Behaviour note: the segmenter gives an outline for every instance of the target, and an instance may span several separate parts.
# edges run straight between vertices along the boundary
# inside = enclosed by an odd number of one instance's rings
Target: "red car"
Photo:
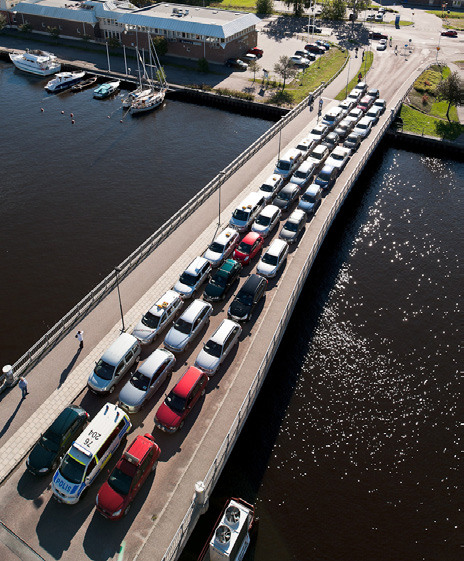
[[[177,384],[166,397],[164,402],[159,408],[155,416],[155,426],[165,432],[173,433],[182,427],[186,418],[200,397],[205,394],[208,381],[208,376],[198,368],[194,367],[189,367]]]
[[[250,48],[247,52],[248,54],[252,54],[260,58],[263,56],[263,50],[256,47],[251,49]]]
[[[160,447],[155,443],[152,435],[147,433],[143,436],[139,435],[123,454],[107,480],[100,489],[96,498],[96,508],[103,516],[111,520],[116,520],[121,518],[129,511],[132,501],[151,471],[154,471],[161,452]]]
[[[234,252],[233,259],[240,262],[242,265],[246,265],[250,263],[255,256],[260,252],[263,246],[264,242],[264,238],[257,233],[251,232],[244,237],[237,247]]]
[[[446,30],[448,31],[441,32],[441,34],[442,36],[457,37],[457,32],[454,30]]]

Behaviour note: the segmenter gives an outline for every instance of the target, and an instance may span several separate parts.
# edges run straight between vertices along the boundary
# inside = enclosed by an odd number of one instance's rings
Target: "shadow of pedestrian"
[[[25,399],[21,399],[18,404],[16,408],[0,432],[0,439],[7,432],[11,424],[19,410],[21,406]]]
[[[62,371],[59,382],[58,389],[63,385],[72,369],[74,366],[80,354],[81,350],[82,349],[78,349],[75,354],[74,356],[66,368]]]

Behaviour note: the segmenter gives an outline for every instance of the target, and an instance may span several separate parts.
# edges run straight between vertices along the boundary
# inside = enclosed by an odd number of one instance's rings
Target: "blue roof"
[[[75,21],[93,24],[97,24],[97,18],[94,10],[87,10],[89,9],[81,10],[69,9],[62,7],[57,7],[31,3],[21,2],[15,6],[14,11],[18,13],[29,15],[34,15],[53,18],[65,21]]]

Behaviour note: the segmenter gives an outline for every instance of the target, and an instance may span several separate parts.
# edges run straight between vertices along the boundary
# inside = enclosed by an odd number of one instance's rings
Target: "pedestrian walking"
[[[75,336],[78,339],[79,343],[79,349],[83,349],[84,348],[84,344],[83,339],[84,331],[80,330],[78,330]]]
[[[28,384],[27,380],[23,377],[21,377],[20,376],[18,385],[22,392],[22,399],[25,399],[26,395],[28,395]]]

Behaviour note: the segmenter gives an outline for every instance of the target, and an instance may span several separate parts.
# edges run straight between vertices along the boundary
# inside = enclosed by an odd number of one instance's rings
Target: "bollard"
[[[205,485],[203,481],[198,481],[195,485],[195,495],[194,497],[197,507],[200,511],[200,514],[204,514],[208,510],[209,502],[207,498],[206,499],[206,494]]]
[[[5,379],[5,384],[10,387],[14,385],[14,376],[13,367],[10,365],[5,365],[2,370],[3,375],[2,378],[4,377]]]

